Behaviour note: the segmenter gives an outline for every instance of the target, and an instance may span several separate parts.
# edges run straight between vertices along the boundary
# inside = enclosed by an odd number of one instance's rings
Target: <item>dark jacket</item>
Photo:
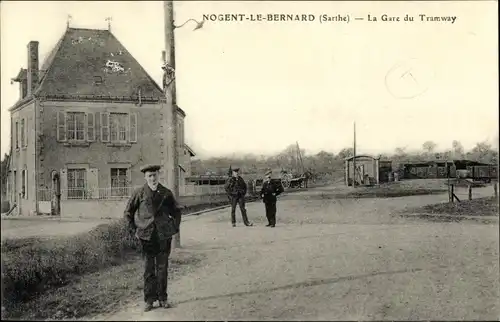
[[[227,180],[225,186],[225,190],[229,197],[241,197],[246,195],[247,191],[247,186],[243,178],[239,176],[235,177],[232,177]]]
[[[268,182],[264,181],[264,182],[261,189],[260,194],[261,197],[265,203],[271,203],[276,202],[277,198],[276,197],[284,191],[284,189],[281,183],[282,182],[277,182],[270,180],[272,181]]]
[[[124,212],[124,216],[128,223],[130,231],[135,233],[138,238],[145,240],[150,240],[152,234],[155,228],[161,241],[170,238],[178,232],[181,220],[181,212],[171,191],[159,183],[156,192],[152,191],[146,183],[144,186],[134,191],[128,202]]]

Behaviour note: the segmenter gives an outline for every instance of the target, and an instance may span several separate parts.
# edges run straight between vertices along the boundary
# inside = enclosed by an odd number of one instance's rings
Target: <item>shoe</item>
[[[264,227],[270,227],[271,225],[272,224],[268,224]]]
[[[268,227],[272,228],[275,228],[275,225],[271,225]]]
[[[232,227],[236,227],[236,223],[232,223]]]
[[[148,303],[145,304],[144,312],[148,312],[152,310],[153,308],[153,303],[148,302]]]
[[[244,224],[246,225],[244,226],[249,226],[247,227],[253,226],[253,223],[249,222]]]
[[[159,301],[159,306],[166,309],[168,308],[172,308],[172,305],[166,301]]]

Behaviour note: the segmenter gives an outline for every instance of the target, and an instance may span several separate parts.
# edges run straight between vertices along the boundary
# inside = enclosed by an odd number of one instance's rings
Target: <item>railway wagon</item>
[[[473,166],[467,166],[467,178],[473,179],[474,181],[478,181],[491,182],[491,180],[497,180],[498,178],[497,166],[493,165],[477,165]]]

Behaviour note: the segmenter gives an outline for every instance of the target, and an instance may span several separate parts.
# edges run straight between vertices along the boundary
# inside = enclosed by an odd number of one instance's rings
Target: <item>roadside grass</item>
[[[420,214],[440,214],[458,216],[499,216],[499,210],[498,199],[494,197],[487,197],[485,198],[479,198],[471,200],[462,200],[461,202],[447,203],[449,202],[443,203],[433,204],[411,209],[407,209],[405,212]]]
[[[141,279],[143,271],[140,267],[138,242],[130,237],[122,219],[107,224],[102,224],[87,232],[68,237],[60,237],[49,239],[36,238],[10,239],[2,241],[2,319],[21,319],[72,318],[97,312],[107,306],[127,298],[129,292],[136,290],[133,278]],[[179,270],[182,265],[191,265],[197,262],[196,258],[191,258],[185,254],[174,252],[172,256],[172,270]],[[126,280],[132,280],[131,284]]]
[[[444,181],[440,180],[409,180],[407,181],[402,181],[386,183],[376,186],[361,186],[338,193],[333,193],[332,197],[339,198],[389,198],[409,196],[422,195],[441,194],[447,192],[447,188]]]
[[[133,254],[119,265],[92,273],[73,277],[66,285],[46,291],[43,295],[24,303],[19,303],[11,307],[7,314],[3,314],[2,318],[21,320],[72,319],[90,318],[103,313],[115,313],[128,303],[141,302],[143,283],[143,264],[139,254]],[[203,258],[200,254],[194,254],[181,250],[175,250],[171,256],[169,271],[169,281],[196,268]]]

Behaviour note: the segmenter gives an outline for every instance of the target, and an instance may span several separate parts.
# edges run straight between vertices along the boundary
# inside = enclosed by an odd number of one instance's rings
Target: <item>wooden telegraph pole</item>
[[[173,1],[163,1],[164,5],[165,27],[165,66],[170,69],[170,77],[167,81],[165,88],[166,101],[167,107],[167,118],[169,133],[169,139],[167,144],[169,148],[169,152],[167,156],[170,160],[167,178],[168,185],[177,201],[179,197],[178,155],[177,138],[177,127],[176,94],[175,69],[175,57],[174,16]],[[172,245],[175,249],[181,247],[180,238],[180,232],[173,236],[173,243]]]

